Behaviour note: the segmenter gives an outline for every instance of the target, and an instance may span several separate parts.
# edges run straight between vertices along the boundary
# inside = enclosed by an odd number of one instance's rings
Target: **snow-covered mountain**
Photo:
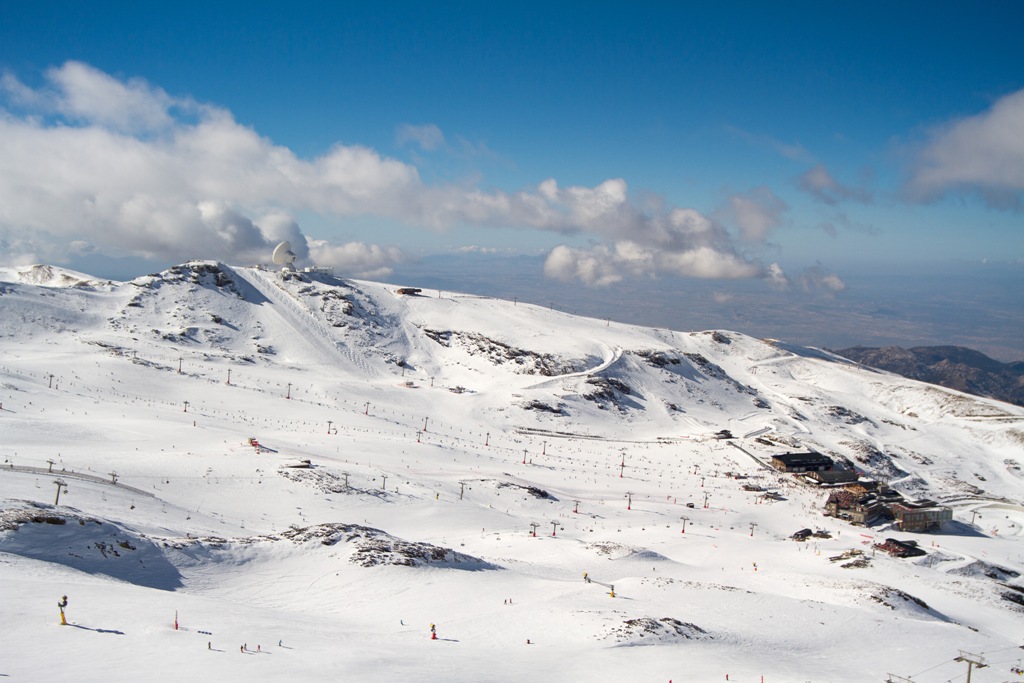
[[[1024,361],[1004,363],[995,360],[978,351],[959,346],[922,346],[905,349],[898,346],[891,346],[882,348],[857,346],[834,351],[838,354],[862,364],[976,395],[988,397],[1018,405],[1024,405]]]
[[[919,681],[947,680],[964,672],[960,649],[1009,661],[1023,634],[1024,408],[951,391],[863,367],[828,352],[724,331],[686,332],[628,326],[500,300],[429,290],[402,294],[398,286],[205,262],[193,262],[122,284],[48,266],[0,269],[0,495],[3,673],[17,680],[107,680],[116,661],[115,677],[334,680],[394,680],[437,675],[456,681],[603,680],[862,681],[896,674]],[[913,500],[929,499],[952,510],[953,519],[930,535],[896,531],[888,521],[860,528],[822,514],[829,492],[769,467],[773,454],[815,450]],[[875,548],[889,538],[916,541],[924,556],[896,559]],[[55,602],[67,594],[69,627],[61,627]],[[789,537],[804,527],[822,532],[801,543]],[[1009,679],[1009,662],[989,679]]]

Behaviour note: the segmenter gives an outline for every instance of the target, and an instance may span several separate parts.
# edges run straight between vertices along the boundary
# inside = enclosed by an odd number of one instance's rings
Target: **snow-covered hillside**
[[[724,331],[684,332],[633,327],[506,301],[433,291],[399,295],[398,286],[193,261],[123,284],[47,266],[0,270],[0,605],[1,673],[15,680],[172,680],[211,676],[215,680],[401,680],[439,676],[454,681],[755,681],[866,681],[898,675],[921,682],[950,680],[967,672],[958,650],[988,657],[974,681],[1010,680],[1024,636],[1024,409],[873,371],[826,352]],[[912,499],[930,499],[954,511],[939,533],[897,532],[889,521],[862,528],[822,515],[828,492],[768,467],[772,454],[809,450],[821,452]],[[917,541],[925,555],[900,560],[874,548],[889,538]],[[789,538],[804,527],[821,532],[801,543]],[[68,595],[66,627],[55,603]]]

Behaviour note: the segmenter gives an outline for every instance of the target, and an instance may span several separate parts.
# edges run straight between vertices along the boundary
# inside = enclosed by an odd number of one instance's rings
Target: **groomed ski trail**
[[[326,364],[330,364],[329,360],[340,354],[370,378],[380,375],[365,360],[351,350],[342,340],[338,339],[322,321],[307,307],[273,279],[255,268],[234,268],[225,265],[223,268],[250,285],[267,299],[281,318],[297,332],[313,330],[314,334],[303,334],[303,339],[319,350],[323,356]]]
[[[623,349],[617,346],[613,348],[601,344],[605,350],[605,356],[602,363],[592,368],[578,372],[565,374],[549,378],[544,381],[531,385],[525,388],[532,389],[536,389],[549,387],[567,379],[589,377],[608,369],[620,360],[623,353]]]

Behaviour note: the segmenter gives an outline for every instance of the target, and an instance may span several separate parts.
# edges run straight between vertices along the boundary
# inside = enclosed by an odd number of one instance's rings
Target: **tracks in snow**
[[[273,304],[277,313],[294,328],[296,334],[312,331],[313,335],[303,333],[303,338],[321,352],[326,360],[335,358],[340,354],[365,374],[372,377],[379,375],[366,361],[333,333],[313,311],[294,295],[274,280],[255,269],[237,270],[227,266],[222,266],[239,279],[249,284]]]
[[[611,348],[602,344],[605,350],[605,357],[602,363],[592,368],[579,372],[565,374],[550,378],[525,388],[532,389],[536,389],[549,387],[567,379],[587,377],[592,376],[609,368],[620,360],[624,350],[620,347]]]

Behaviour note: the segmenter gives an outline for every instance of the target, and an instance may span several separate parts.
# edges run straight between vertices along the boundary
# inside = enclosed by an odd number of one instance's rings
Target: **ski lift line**
[[[942,662],[930,668],[916,674],[910,677],[911,679],[916,678],[924,674],[932,671],[948,664],[956,664],[956,659],[951,659]]]
[[[519,433],[541,435],[552,438],[556,437],[568,439],[593,439],[611,442],[628,443],[635,443],[648,445],[655,444],[660,444],[664,445],[671,442],[664,438],[660,438],[654,441],[645,441],[614,439],[603,437],[588,435],[569,435],[561,434],[547,430],[543,430],[527,428],[521,428],[517,430]],[[298,398],[297,400],[322,407],[326,409],[328,406],[321,402],[315,401],[304,401]],[[266,393],[266,389],[242,386],[241,388]],[[219,380],[208,379],[208,381],[220,384]],[[167,405],[177,405],[171,402],[162,401]],[[340,399],[340,403],[350,403],[346,400]],[[147,399],[152,403],[154,399]],[[449,432],[448,436],[455,436]]]
[[[995,650],[979,652],[978,654],[982,656],[1013,649],[1024,649],[1024,645],[1015,645]],[[1014,659],[1021,659],[1018,657]]]
[[[27,466],[21,466],[9,465],[11,466],[0,467],[0,471],[47,475],[58,474],[63,477],[107,485],[117,489],[139,495],[155,498],[155,494],[124,484],[115,484],[111,480],[91,475],[64,470],[57,472],[50,471],[46,468],[39,468]]]
[[[450,432],[440,432],[440,436],[446,436],[456,443],[463,443],[464,440]],[[558,456],[553,454],[549,456],[545,454],[545,457],[550,460],[555,460],[563,462],[567,460],[572,461],[572,458]],[[643,471],[649,474],[652,470],[648,467],[635,467],[634,469]],[[563,438],[587,438],[582,435],[564,436]],[[495,446],[494,448],[500,449],[506,451],[511,451],[507,447]],[[665,442],[662,440],[652,442],[641,442],[649,444],[653,443],[657,444]],[[403,431],[401,434],[390,434],[397,438],[405,435]],[[352,429],[346,426],[343,428],[349,432]],[[314,404],[325,407],[324,404],[318,402]],[[400,422],[388,420],[396,424],[402,424]],[[254,418],[248,421],[253,422]],[[177,405],[169,403],[168,405]],[[302,424],[308,424],[307,421]]]
[[[257,480],[261,480],[269,476],[269,471],[268,474],[261,476],[243,476],[221,475],[199,476],[186,476],[168,475],[164,476],[158,475],[143,475],[132,477],[134,479],[166,481],[193,480],[211,480],[215,481],[228,480],[246,481]],[[123,486],[118,485],[118,488],[129,488]]]

